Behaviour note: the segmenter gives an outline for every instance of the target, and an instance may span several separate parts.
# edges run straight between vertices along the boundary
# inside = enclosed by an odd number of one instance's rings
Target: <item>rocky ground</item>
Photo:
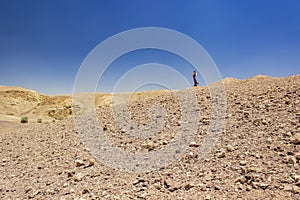
[[[212,109],[211,105],[213,100],[207,87],[200,87],[189,89],[182,92],[195,91],[197,95],[198,110],[200,114],[198,118],[199,124],[196,131],[195,138],[177,161],[156,171],[144,173],[132,173],[121,170],[116,170],[103,164],[105,160],[93,157],[81,140],[81,134],[75,129],[73,119],[68,119],[55,122],[45,122],[38,124],[24,124],[0,121],[0,199],[157,199],[300,199],[300,75],[284,78],[276,78],[260,76],[241,81],[233,79],[224,79],[227,103],[226,110],[225,127],[212,150],[204,157],[200,157],[202,145],[213,118],[210,114]],[[166,93],[155,97],[143,98],[131,102],[129,108],[130,118],[137,125],[131,128],[124,124],[120,127],[114,119],[114,114],[110,106],[101,106],[97,108],[98,119],[106,136],[112,141],[114,145],[132,153],[153,153],[168,146],[172,141],[185,122],[181,120],[182,110],[176,97],[176,93]],[[153,105],[159,105],[164,107],[163,125],[156,134],[146,138],[135,137],[129,134],[146,126],[145,132],[158,129],[152,123],[153,119],[149,113]]]

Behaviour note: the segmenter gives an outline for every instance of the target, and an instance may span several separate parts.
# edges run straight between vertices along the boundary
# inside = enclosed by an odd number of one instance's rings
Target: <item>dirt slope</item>
[[[276,78],[259,76],[245,80],[232,80],[225,82],[227,105],[225,127],[212,151],[204,158],[199,157],[201,146],[205,137],[211,121],[211,97],[206,87],[200,87],[189,89],[196,91],[200,114],[199,119],[200,123],[194,140],[178,161],[157,171],[143,174],[128,173],[116,170],[106,166],[101,159],[95,161],[81,141],[72,119],[62,120],[54,123],[50,122],[39,124],[24,124],[8,122],[0,122],[0,199],[25,199],[29,198],[40,199],[194,199],[300,199],[300,79],[300,75],[284,78]],[[141,126],[146,126],[151,123],[151,116],[149,111],[153,105],[160,105],[165,108],[167,115],[164,119],[164,127],[160,132],[147,139],[136,138],[129,135],[130,129],[125,129],[119,126],[114,120],[111,108],[107,106],[99,106],[97,111],[100,124],[104,126],[105,134],[113,141],[114,145],[131,152],[138,152],[151,153],[163,148],[171,142],[179,128],[183,126],[185,122],[180,121],[180,111],[178,103],[173,93],[169,92],[131,102],[129,109],[131,114],[131,119]],[[25,93],[17,94],[28,103],[28,110],[38,104],[29,102],[45,102],[44,98],[50,98],[31,93],[27,100]],[[53,105],[59,101],[63,106],[67,102],[55,99],[48,100]],[[139,128],[133,126],[133,131]],[[15,113],[21,112],[16,108]]]

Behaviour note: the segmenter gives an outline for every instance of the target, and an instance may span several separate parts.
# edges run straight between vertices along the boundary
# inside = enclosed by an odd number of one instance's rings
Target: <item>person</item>
[[[197,74],[196,70],[194,70],[194,72],[192,76],[193,76],[194,86],[197,86],[199,84],[196,78]]]

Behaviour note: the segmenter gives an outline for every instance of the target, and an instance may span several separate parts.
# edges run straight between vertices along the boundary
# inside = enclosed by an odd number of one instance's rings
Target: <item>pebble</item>
[[[76,167],[79,167],[84,165],[84,161],[78,159],[74,162],[76,163]]]
[[[268,140],[267,141],[268,143],[272,143],[272,138],[270,137],[266,139]]]
[[[218,158],[224,158],[225,156],[225,152],[223,151],[218,154]]]
[[[128,131],[126,129],[122,128],[121,131],[121,133],[126,133]]]
[[[85,176],[81,173],[79,173],[75,175],[74,178],[75,181],[81,181],[84,177]]]
[[[226,150],[229,152],[230,152],[234,151],[234,147],[229,144],[226,146]]]
[[[91,166],[95,165],[96,162],[95,159],[90,159],[89,162],[89,166]]]
[[[300,193],[300,187],[299,187],[295,185],[291,188],[293,188],[292,192],[293,190],[293,193],[298,194]]]
[[[198,145],[195,141],[192,141],[189,146],[192,147],[199,147],[199,143]]]
[[[243,166],[244,166],[248,163],[247,162],[243,160],[244,161],[240,161],[240,165]]]
[[[296,158],[293,156],[287,156],[286,159],[288,164],[294,164],[292,165],[296,164]]]
[[[300,133],[296,133],[291,139],[291,142],[294,144],[299,144],[300,142]]]

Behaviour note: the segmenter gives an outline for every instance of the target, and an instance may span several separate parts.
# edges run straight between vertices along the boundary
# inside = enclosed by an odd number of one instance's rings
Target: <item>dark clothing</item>
[[[194,73],[193,76],[194,86],[197,86],[199,84],[196,78],[196,73]]]

